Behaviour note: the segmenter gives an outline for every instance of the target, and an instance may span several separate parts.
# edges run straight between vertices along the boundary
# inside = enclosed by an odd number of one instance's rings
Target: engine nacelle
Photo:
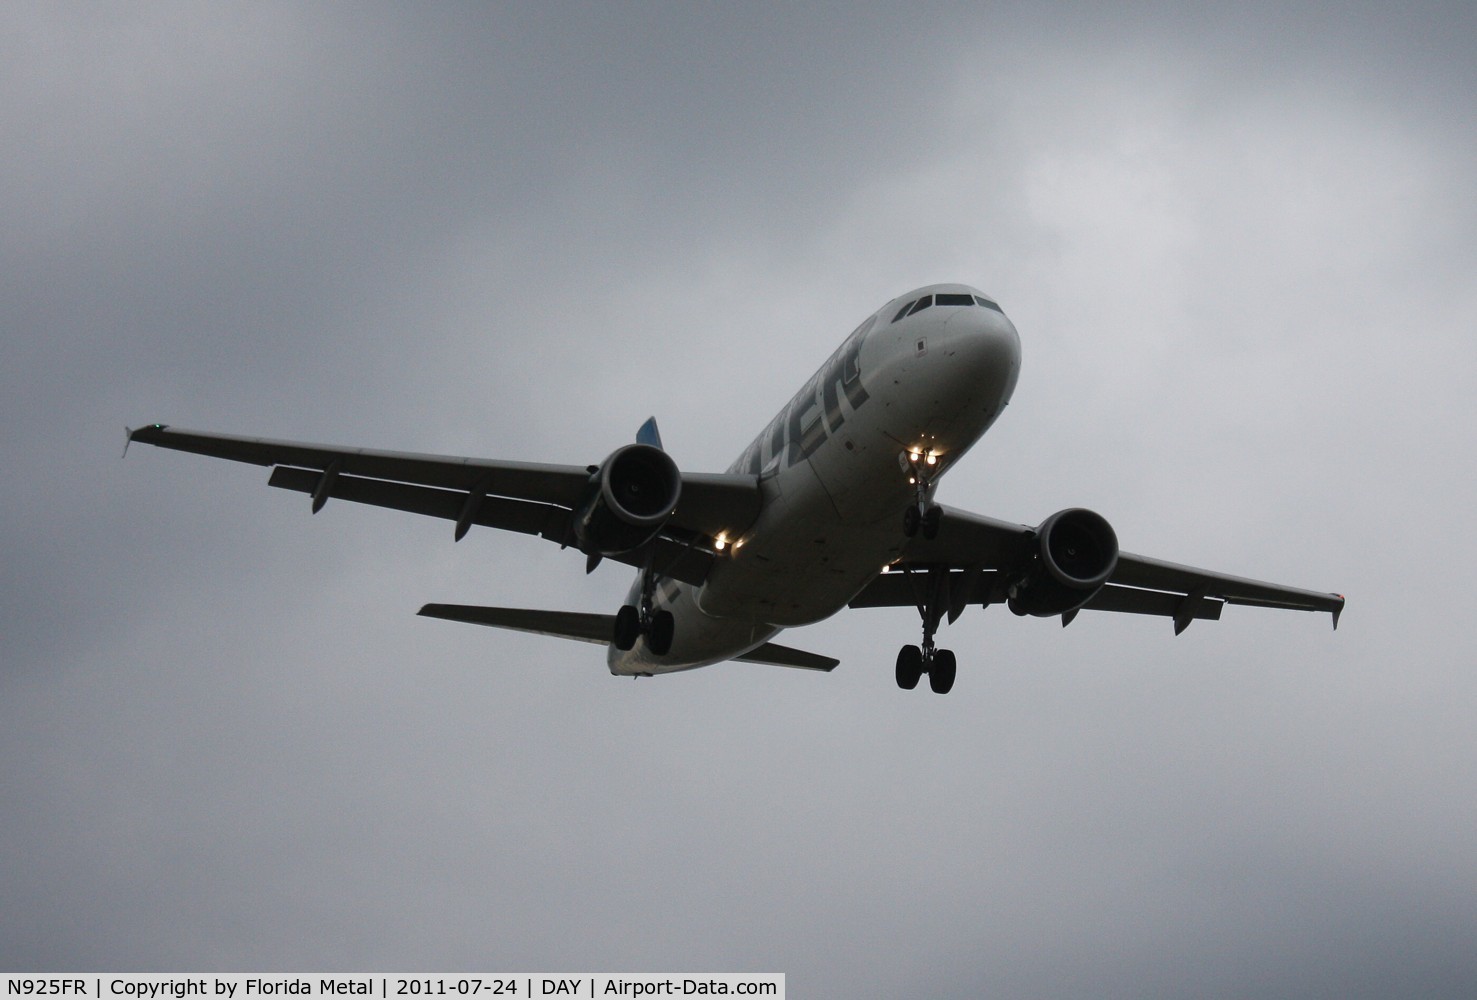
[[[1048,518],[1038,527],[1030,556],[1011,575],[1008,590],[1008,606],[1016,615],[1055,616],[1080,608],[1107,582],[1116,567],[1119,549],[1115,531],[1104,518],[1091,510],[1075,508],[1059,511]]]
[[[575,512],[573,526],[579,548],[588,554],[617,555],[640,547],[655,537],[675,510],[681,492],[681,476],[673,460],[661,449],[643,444],[630,444],[613,452],[591,476],[589,494]]]

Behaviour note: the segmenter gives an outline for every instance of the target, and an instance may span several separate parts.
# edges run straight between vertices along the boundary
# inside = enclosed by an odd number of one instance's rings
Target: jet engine
[[[1030,553],[1012,575],[1008,587],[1008,606],[1014,614],[1048,617],[1067,613],[1081,607],[1107,582],[1116,567],[1119,549],[1115,531],[1104,518],[1091,510],[1073,508],[1060,511],[1047,518],[1036,530]]]
[[[655,537],[675,510],[681,492],[681,476],[673,460],[661,449],[643,444],[629,444],[615,451],[597,468],[593,468],[588,496],[574,512],[573,528],[580,550],[591,555],[617,555],[640,547]]]

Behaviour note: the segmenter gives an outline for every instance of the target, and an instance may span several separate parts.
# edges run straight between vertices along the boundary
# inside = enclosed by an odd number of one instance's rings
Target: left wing
[[[574,544],[572,513],[590,494],[597,467],[527,463],[351,448],[208,433],[153,424],[130,431],[127,440],[273,468],[268,485],[310,494],[315,514],[332,497],[456,521],[457,540],[474,524],[540,536],[564,546]],[[737,536],[757,519],[761,501],[756,478],[748,476],[684,473],[678,507],[651,546],[609,558],[640,567],[651,553],[662,575],[700,586],[713,560],[712,539],[724,532]]]
[[[941,594],[951,623],[968,605],[1006,602],[1015,573],[1028,562],[1038,539],[1038,529],[945,507],[935,539],[913,538],[893,571],[878,576],[850,602],[850,607],[923,606],[931,594]],[[1342,595],[1295,588],[1167,562],[1120,551],[1110,577],[1086,602],[1062,615],[1065,625],[1082,609],[1154,615],[1172,618],[1178,635],[1194,620],[1218,620],[1224,604],[1329,612],[1336,628],[1345,600]]]

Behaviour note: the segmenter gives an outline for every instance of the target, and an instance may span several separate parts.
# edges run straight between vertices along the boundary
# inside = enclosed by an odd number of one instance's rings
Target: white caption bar
[[[3,999],[32,997],[57,998],[61,1000],[181,1000],[198,997],[220,1000],[258,1000],[268,998],[374,997],[389,1000],[412,998],[515,998],[519,1000],[546,998],[616,998],[733,996],[785,999],[785,974],[691,973],[632,973],[370,974],[86,974],[5,974],[6,987]]]

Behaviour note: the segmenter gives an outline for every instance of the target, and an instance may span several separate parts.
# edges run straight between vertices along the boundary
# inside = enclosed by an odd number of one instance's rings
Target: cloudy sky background
[[[32,6],[0,11],[0,303],[0,419],[0,967],[15,970],[783,970],[795,996],[1469,995],[1477,989],[1477,681],[1470,628],[1477,249],[1476,16],[1471,5],[1239,5],[1224,12],[1175,5],[881,6]],[[305,498],[266,488],[263,470],[139,447],[120,462],[124,426],[159,420],[197,428],[379,447],[577,463],[600,461],[653,412],[683,469],[721,470],[850,329],[887,299],[923,283],[959,280],[995,294],[1022,333],[1024,370],[1011,410],[941,488],[944,502],[1031,523],[1066,505],[1100,510],[1130,550],[1350,596],[1345,619],[1234,609],[1175,638],[1166,622],[1085,614],[1070,628],[976,608],[943,634],[962,662],[952,695],[897,691],[891,660],[918,632],[911,610],[846,613],[783,640],[843,659],[829,677],[738,663],[656,680],[613,680],[595,647],[416,618],[426,600],[613,611],[628,579],[536,540],[481,531],[453,546],[449,524],[339,502],[310,518]]]

